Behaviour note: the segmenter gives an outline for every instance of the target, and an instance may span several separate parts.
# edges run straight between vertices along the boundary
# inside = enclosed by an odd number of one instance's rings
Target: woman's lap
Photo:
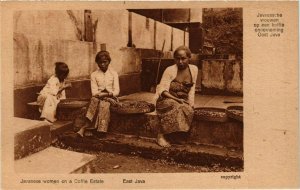
[[[161,127],[161,131],[164,135],[165,134],[176,132],[185,132],[189,131],[193,116],[193,108],[187,104],[181,104],[174,100],[170,99],[165,99],[157,102],[156,107],[157,105],[157,111],[160,121]]]

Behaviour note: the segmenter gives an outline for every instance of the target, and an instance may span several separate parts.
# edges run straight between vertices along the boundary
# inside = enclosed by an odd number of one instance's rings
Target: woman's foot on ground
[[[85,138],[86,137],[90,137],[94,135],[93,134],[91,131],[87,131],[87,129],[84,133]]]
[[[43,119],[43,121],[50,125],[52,125],[54,124],[46,119]]]
[[[76,133],[82,137],[84,137],[85,132],[85,128],[82,128]]]
[[[167,142],[167,141],[162,134],[159,134],[157,138],[157,141],[158,145],[159,145],[166,148],[171,146],[169,142]]]

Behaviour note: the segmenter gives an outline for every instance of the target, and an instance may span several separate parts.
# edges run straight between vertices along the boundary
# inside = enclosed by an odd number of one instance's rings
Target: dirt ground
[[[181,164],[169,162],[162,160],[154,160],[146,159],[133,155],[124,155],[112,153],[101,152],[97,154],[97,158],[84,166],[78,170],[73,173],[173,173],[196,172],[223,172],[238,171],[238,169],[233,167],[221,167],[217,165],[212,166],[208,167],[204,166],[193,166],[185,164]]]

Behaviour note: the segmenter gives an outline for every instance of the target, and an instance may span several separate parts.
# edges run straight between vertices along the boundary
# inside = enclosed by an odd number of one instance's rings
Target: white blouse
[[[92,94],[93,96],[101,92],[106,89],[107,91],[112,93],[114,97],[115,96],[118,96],[120,91],[119,82],[119,78],[117,72],[113,70],[113,69],[109,67],[107,71],[105,73],[101,70],[99,69],[95,71],[91,74],[91,88]]]
[[[173,65],[168,67],[164,72],[159,85],[158,84],[156,89],[155,102],[163,92],[166,91],[169,91],[170,85],[171,82],[176,78],[177,74],[178,68],[176,64]],[[188,96],[188,101],[191,106],[194,106],[195,90],[196,82],[198,73],[198,69],[197,66],[189,64],[189,67],[191,72],[193,85],[190,90]]]
[[[66,83],[64,82],[61,83],[58,78],[54,75],[52,75],[48,80],[46,84],[42,90],[41,90],[40,94],[43,95],[51,95],[56,96],[60,88],[61,87]],[[61,95],[60,99],[66,99],[65,91],[64,89],[61,93]]]

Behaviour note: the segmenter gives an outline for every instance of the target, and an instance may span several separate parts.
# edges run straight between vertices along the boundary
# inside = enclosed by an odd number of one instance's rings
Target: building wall
[[[15,87],[24,86],[34,84],[40,84],[46,82],[49,77],[54,74],[55,62],[60,61],[66,62],[70,68],[69,79],[74,80],[88,77],[91,72],[94,65],[94,56],[96,52],[100,49],[100,45],[96,44],[79,41],[68,40],[48,39],[41,39],[35,38],[31,36],[29,37],[19,33],[14,33],[14,73],[15,71],[14,81]]]
[[[132,39],[135,46],[135,47],[147,49],[154,49],[154,25],[155,21],[153,19],[147,18],[143,16],[133,13],[132,14]],[[140,37],[143,36],[143,38]]]
[[[83,41],[84,35],[84,10],[69,10],[67,11],[59,10],[57,11],[17,11],[14,15],[14,52],[15,86],[16,88],[34,84],[43,84],[54,73],[54,62],[59,61],[66,62],[70,68],[70,72],[69,79],[76,80],[89,77],[90,73],[98,67],[94,62],[95,54],[100,50],[101,44],[105,44],[107,50],[110,52],[112,59],[111,65],[120,75],[134,73],[139,73],[141,69],[141,57],[136,48],[143,49],[153,49],[155,45],[159,51],[162,46],[163,40],[166,40],[164,51],[171,51],[171,27],[167,25],[157,22],[156,33],[156,40],[154,36],[154,20],[132,13],[132,38],[135,48],[127,48],[128,41],[129,13],[127,10],[93,10],[91,15],[93,24],[98,21],[95,33],[95,42],[87,42]],[[174,44],[182,44],[183,36],[180,32],[175,29]]]
[[[13,16],[14,24],[14,33],[21,33],[26,35],[26,37],[32,37],[42,39],[53,39],[74,40],[78,40],[77,33],[78,33],[77,28],[83,32],[84,26],[83,20],[84,16],[84,10],[77,11],[77,10],[69,12],[67,11],[55,11],[51,10],[51,11],[44,10],[42,11],[16,11]]]
[[[182,45],[184,45],[184,31],[174,28],[173,29],[173,51],[178,47]]]
[[[165,41],[164,50],[165,51],[170,51],[171,49],[171,38],[172,28],[169,26],[159,22],[157,22],[156,27],[156,44],[156,48],[157,50],[161,50],[163,45],[164,40]]]

